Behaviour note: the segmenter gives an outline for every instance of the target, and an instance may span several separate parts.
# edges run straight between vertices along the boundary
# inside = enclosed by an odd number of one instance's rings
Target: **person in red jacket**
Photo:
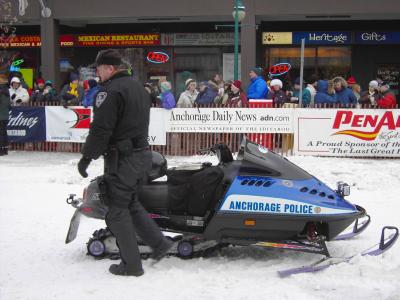
[[[392,91],[390,89],[389,85],[385,83],[382,83],[379,88],[379,90],[382,96],[377,100],[377,103],[378,107],[383,108],[395,108],[397,103],[396,102],[396,98]]]

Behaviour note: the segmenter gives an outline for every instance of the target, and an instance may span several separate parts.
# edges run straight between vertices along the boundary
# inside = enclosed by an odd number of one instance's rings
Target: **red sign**
[[[147,54],[147,59],[149,62],[161,64],[162,63],[166,63],[169,59],[169,57],[167,53],[161,52],[152,51]]]
[[[359,139],[368,141],[375,140],[381,130],[382,126],[389,130],[394,131],[400,128],[400,117],[395,118],[392,111],[386,111],[381,118],[379,115],[363,114],[355,114],[349,110],[345,111],[338,111],[334,120],[333,129],[340,129],[341,125],[348,125],[354,128],[359,128],[365,130],[353,130],[355,129],[338,131],[334,135],[340,134],[349,135],[355,137]],[[366,128],[371,128],[374,130],[366,130]]]
[[[102,35],[98,34],[92,35],[80,35],[76,36],[75,41],[75,46],[129,46],[152,46],[160,44],[160,34],[106,34]]]
[[[160,45],[160,34],[108,34],[104,35],[96,34],[91,35],[60,35],[60,47],[105,47],[109,46],[113,47],[118,46],[155,46]],[[37,35],[20,35],[14,37],[8,43],[0,42],[0,47],[24,48],[29,47],[41,47],[41,37]]]
[[[269,68],[269,74],[272,76],[277,76],[282,75],[286,73],[291,69],[291,65],[288,63],[280,63],[275,65],[274,65]]]

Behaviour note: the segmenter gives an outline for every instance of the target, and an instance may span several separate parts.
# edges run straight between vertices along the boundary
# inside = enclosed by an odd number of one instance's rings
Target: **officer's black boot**
[[[110,273],[115,274],[113,275],[130,276],[134,276],[138,277],[143,275],[145,271],[141,270],[137,271],[125,264],[121,261],[121,263],[119,264],[112,264],[109,269]]]
[[[152,258],[157,261],[159,261],[167,255],[169,250],[171,249],[174,243],[174,242],[168,239],[164,239],[160,246],[158,248],[154,249],[152,254],[151,257]]]

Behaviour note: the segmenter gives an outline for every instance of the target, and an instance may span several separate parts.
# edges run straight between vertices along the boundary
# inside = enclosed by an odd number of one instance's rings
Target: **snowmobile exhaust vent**
[[[272,181],[268,180],[262,180],[248,179],[244,179],[241,183],[241,185],[253,186],[258,187],[268,187],[272,185],[273,183]]]
[[[326,197],[331,200],[334,200],[334,196],[332,195],[328,195],[324,192],[319,192],[319,195],[318,192],[318,190],[314,189],[313,189],[309,191],[308,187],[302,187],[299,191],[305,193],[308,192],[308,190],[311,195],[316,195],[317,193],[320,197],[324,198],[325,197]]]

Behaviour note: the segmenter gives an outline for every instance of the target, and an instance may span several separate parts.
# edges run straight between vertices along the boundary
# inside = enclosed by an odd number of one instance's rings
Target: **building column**
[[[240,50],[241,56],[241,75],[242,85],[245,91],[250,81],[248,74],[250,70],[256,66],[256,25],[254,4],[254,0],[244,0],[243,3],[245,7],[246,15],[242,22],[243,26],[241,28],[241,44]]]
[[[49,80],[53,81],[55,88],[59,91],[62,87],[60,86],[61,82],[60,73],[60,66],[59,62],[60,58],[59,28],[59,21],[52,18],[43,18],[42,16],[41,21],[41,75],[45,80]]]

